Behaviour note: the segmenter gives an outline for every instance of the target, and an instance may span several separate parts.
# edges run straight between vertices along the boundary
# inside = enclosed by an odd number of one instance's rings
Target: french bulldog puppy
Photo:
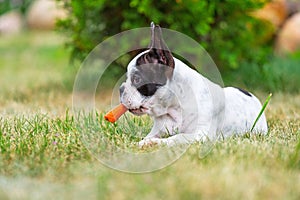
[[[193,143],[198,141],[215,140],[221,137],[224,138],[236,134],[242,134],[249,132],[262,107],[260,101],[252,94],[246,91],[232,87],[223,88],[209,80],[194,70],[178,59],[174,57],[163,40],[161,28],[153,23],[151,23],[151,42],[148,50],[141,53],[131,60],[127,68],[127,79],[120,87],[120,101],[128,108],[130,112],[136,115],[148,114],[153,118],[154,122],[153,126],[150,132],[144,139],[139,142],[139,146],[158,144],[164,144],[169,145]],[[264,113],[258,121],[252,133],[258,133],[265,134],[268,130],[266,119]]]

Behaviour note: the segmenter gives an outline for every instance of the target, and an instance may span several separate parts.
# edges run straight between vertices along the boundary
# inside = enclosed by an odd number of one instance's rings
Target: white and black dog
[[[162,32],[160,27],[151,22],[151,42],[149,49],[139,54],[128,64],[127,73],[127,80],[120,87],[120,101],[128,108],[130,112],[136,115],[148,114],[153,118],[154,124],[151,131],[139,144],[141,146],[152,144],[164,144],[168,145],[192,143],[197,141],[214,140],[220,136],[225,137],[235,134],[242,134],[249,132],[262,107],[258,99],[254,95],[243,90],[231,87],[222,88],[218,85],[212,82],[174,57],[166,45],[162,37]],[[252,132],[265,134],[268,130],[264,113],[260,118]]]

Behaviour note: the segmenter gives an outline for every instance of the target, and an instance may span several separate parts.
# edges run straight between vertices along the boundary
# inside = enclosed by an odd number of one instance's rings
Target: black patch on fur
[[[151,23],[151,41],[149,47],[149,51],[143,54],[137,58],[136,63],[136,70],[132,72],[131,77],[131,82],[133,86],[135,86],[140,93],[145,96],[150,96],[154,95],[158,88],[165,85],[172,77],[173,72],[175,65],[175,63],[171,52],[168,48],[163,39],[162,34],[161,28],[153,23]]]
[[[143,85],[140,87],[136,89],[139,91],[140,95],[141,94],[144,96],[150,96],[154,95],[158,88],[162,86],[163,85],[152,83],[147,84]]]
[[[151,70],[160,70],[156,73],[163,73],[164,75],[167,79],[171,79],[175,65],[175,63],[171,52],[168,48],[166,44],[163,39],[162,32],[161,28],[157,25],[155,25],[152,21],[151,26],[151,41],[149,47],[149,51],[138,58],[137,58],[136,62],[136,66],[140,67],[140,69],[149,67],[154,68]]]
[[[252,95],[247,91],[243,89],[239,88],[237,88],[239,91],[250,97],[252,97]]]
[[[132,85],[136,87],[139,92],[144,96],[151,96],[155,93],[158,88],[166,84],[167,80],[168,80],[166,75],[165,72],[166,66],[159,64],[150,64],[152,63],[148,64],[140,65],[136,66],[137,70],[133,72],[130,76]],[[147,66],[147,65],[151,65],[152,66]]]

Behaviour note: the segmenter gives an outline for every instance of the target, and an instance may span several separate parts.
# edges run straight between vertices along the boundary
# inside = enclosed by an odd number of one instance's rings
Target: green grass
[[[11,184],[20,181],[18,186],[22,189],[27,185],[23,185],[24,179],[33,184],[39,184],[39,192],[32,188],[23,196],[31,200],[33,194],[47,195],[49,189],[61,198],[70,198],[79,195],[91,195],[98,198],[105,196],[109,199],[119,198],[130,199],[138,199],[143,198],[150,199],[163,197],[176,199],[191,198],[216,198],[229,199],[252,198],[259,199],[263,198],[296,199],[300,196],[299,190],[300,160],[299,154],[300,128],[299,119],[281,120],[271,117],[269,121],[271,133],[266,136],[253,136],[235,137],[220,141],[203,160],[198,157],[201,146],[193,145],[182,158],[172,165],[159,171],[152,173],[137,175],[121,173],[102,166],[87,150],[80,139],[82,133],[76,124],[76,120],[69,114],[63,117],[51,118],[42,114],[36,114],[31,117],[25,117],[1,118],[0,137],[1,159],[0,171],[2,177]],[[100,124],[98,134],[118,144],[135,142],[139,139],[120,124],[113,124],[103,121],[103,115],[96,117],[96,122]],[[0,183],[0,185],[9,196],[15,197],[14,188]],[[147,118],[141,119],[135,118],[136,123],[149,123]],[[72,195],[67,193],[71,188],[74,190]],[[81,191],[82,187],[86,187],[87,191]]]
[[[257,123],[261,116],[264,112],[272,96],[272,93],[269,94],[269,95],[262,106],[262,107],[259,113],[252,126],[250,130],[250,132],[252,132]]]
[[[1,76],[0,83],[0,111],[7,113],[5,114],[26,113],[36,111],[44,111],[56,114],[65,113],[65,107],[71,106],[71,94],[72,86],[76,70],[76,67],[69,67],[69,52],[65,49],[63,44],[64,38],[52,32],[25,32],[24,34],[1,38],[0,43],[0,72]]]
[[[134,118],[128,113],[114,124],[103,121],[103,112],[99,111],[94,117],[86,115],[78,124],[78,117],[71,112],[71,92],[65,84],[72,79],[73,71],[68,68],[68,53],[62,48],[62,38],[52,33],[27,33],[22,36],[11,37],[0,41],[0,72],[1,76],[0,103],[0,199],[126,199],[300,199],[300,94],[274,93],[266,109],[270,132],[267,136],[248,135],[230,138],[217,142],[213,149],[203,158],[199,159],[199,151],[204,146],[200,144],[191,146],[183,156],[170,166],[152,173],[140,174],[129,174],[116,171],[101,164],[88,150],[82,138],[86,136],[82,124],[89,128],[89,132],[94,134],[90,141],[94,142],[94,148],[100,141],[99,153],[111,148],[110,144],[103,146],[103,141],[111,141],[122,148],[131,148],[133,152],[144,151],[136,148],[135,143],[149,131],[152,123],[148,117]],[[268,93],[258,93],[263,100]]]
[[[232,85],[230,84],[238,85],[245,88],[252,89],[257,89],[271,93],[285,92],[288,93],[299,93],[300,77],[300,69],[299,65],[300,61],[300,52],[284,57],[278,57],[274,56],[270,58],[268,62],[262,65],[255,63],[242,63],[238,69],[234,71],[227,72],[224,78],[225,85]]]

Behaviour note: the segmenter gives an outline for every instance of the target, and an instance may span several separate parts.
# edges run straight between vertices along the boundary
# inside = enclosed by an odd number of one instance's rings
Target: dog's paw
[[[151,147],[155,147],[153,146],[164,144],[164,143],[163,139],[157,138],[146,138],[142,140],[138,143],[139,148]]]

